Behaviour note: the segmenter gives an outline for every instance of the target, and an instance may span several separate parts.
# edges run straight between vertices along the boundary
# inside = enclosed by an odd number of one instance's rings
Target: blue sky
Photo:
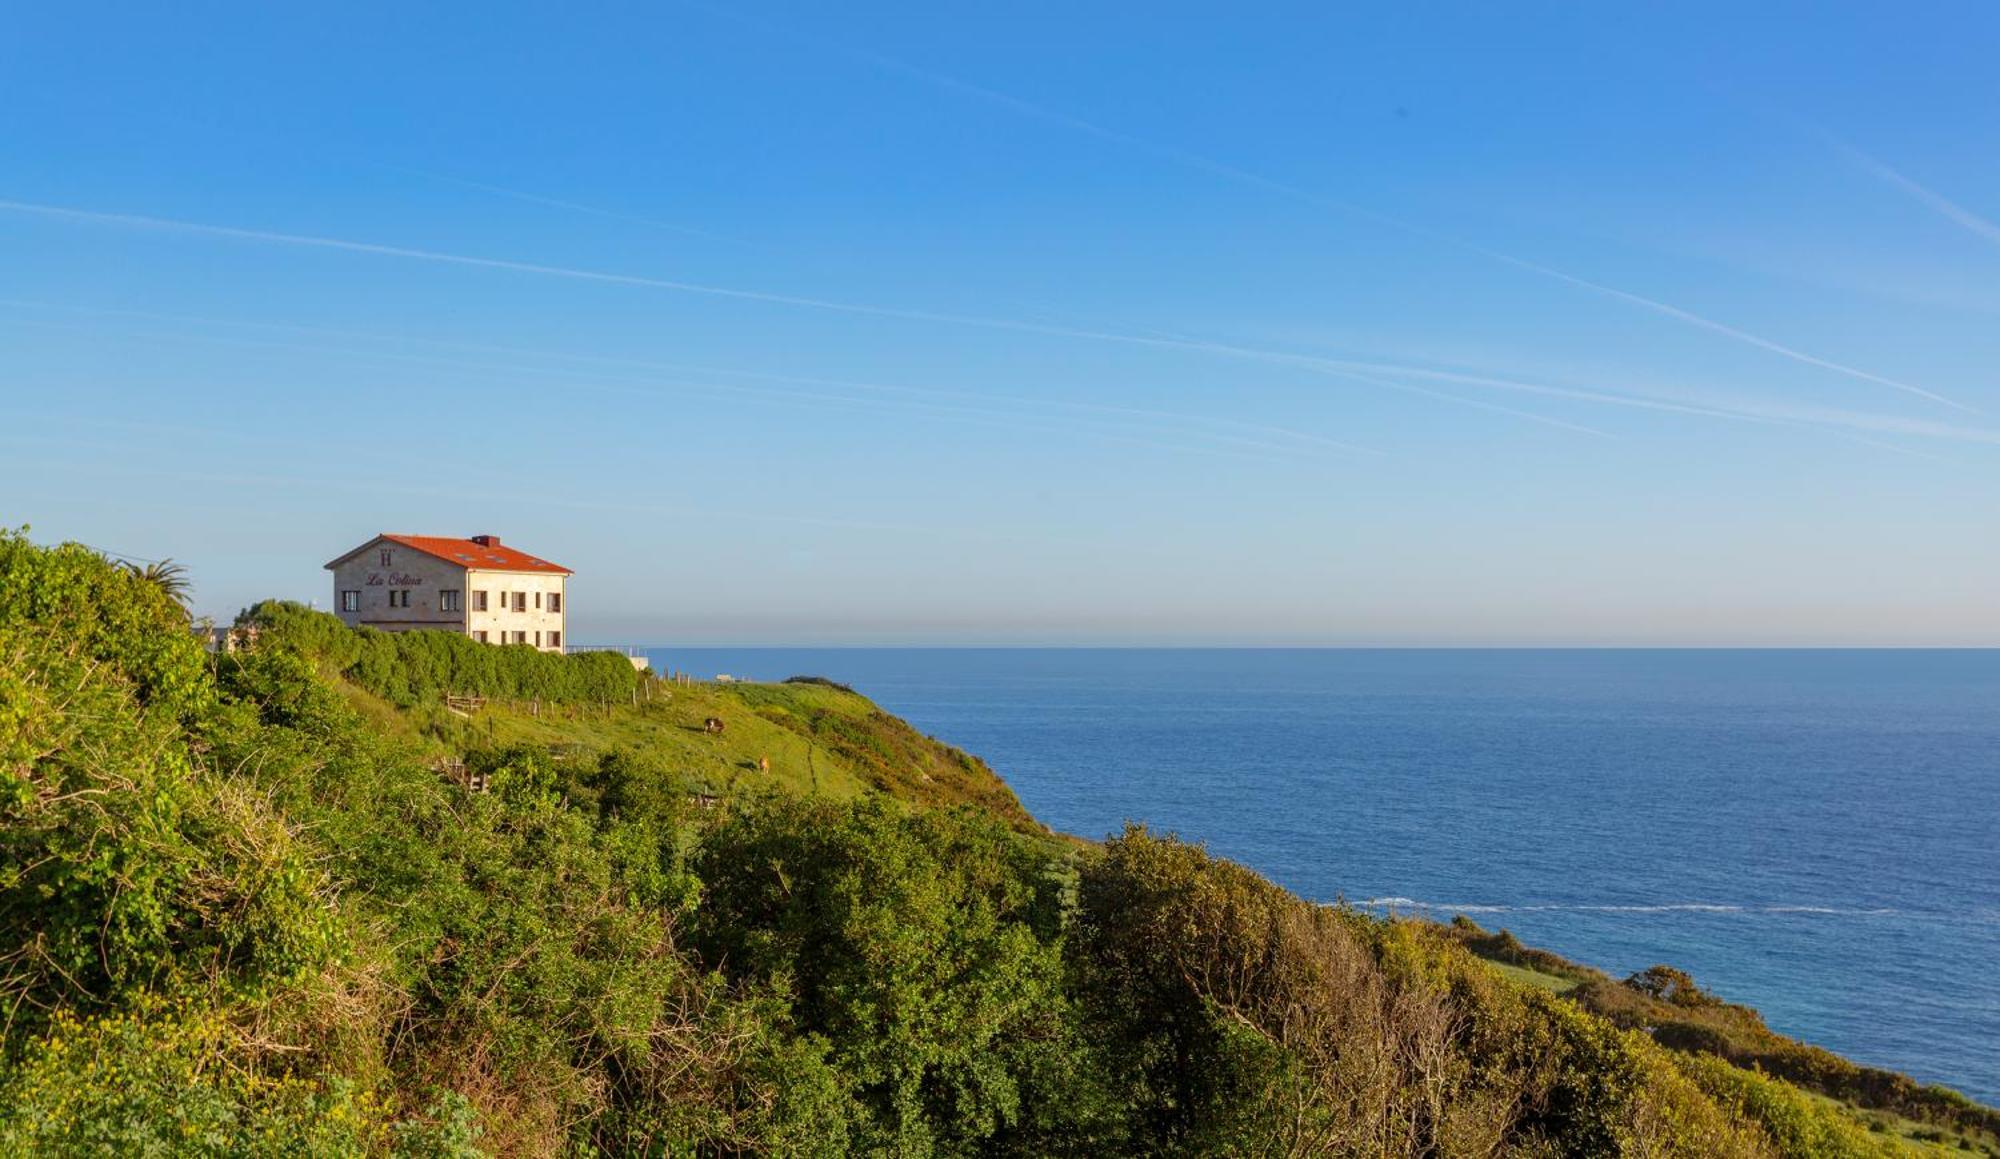
[[[2000,18],[1988,5],[1270,6],[1245,14],[1192,5],[806,5],[124,6],[16,5],[0,48],[0,518],[33,534],[191,565],[199,610],[223,616],[266,594],[326,601],[324,561],[376,531],[495,534],[575,568],[572,635],[657,643],[2000,644],[2000,151],[2000,85],[1989,66]]]

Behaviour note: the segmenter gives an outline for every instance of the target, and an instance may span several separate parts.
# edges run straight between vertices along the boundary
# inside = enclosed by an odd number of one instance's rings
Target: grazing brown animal
[[[704,720],[704,731],[713,734],[721,734],[725,729],[724,721],[720,718],[711,716]]]
[[[770,772],[770,762],[768,756],[759,756],[758,766],[760,771],[766,773]]]

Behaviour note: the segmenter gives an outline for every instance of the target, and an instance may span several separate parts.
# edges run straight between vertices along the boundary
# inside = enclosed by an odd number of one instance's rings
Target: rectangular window
[[[542,632],[538,629],[534,634],[536,647],[540,648],[542,644]]]
[[[410,593],[409,589],[393,589],[388,594],[388,605],[393,608],[408,608]]]
[[[488,634],[485,630],[471,632],[472,637],[476,642],[483,643],[488,642]]]
[[[514,611],[519,612],[525,612],[527,609],[527,594],[524,592],[516,592],[514,595]]]
[[[391,566],[392,562],[392,550],[385,548],[380,550],[379,554],[380,566],[385,567]]]
[[[517,630],[514,634],[516,644],[526,644],[527,635],[524,630]]]
[[[538,591],[535,594],[535,607],[539,610],[542,606],[542,593]]]
[[[461,594],[459,590],[446,589],[439,592],[439,611],[454,612],[461,610]]]
[[[553,613],[560,613],[562,609],[562,595],[560,592],[550,593],[548,600],[548,610]]]
[[[474,610],[483,612],[488,610],[488,592],[484,590],[475,590],[473,594],[474,604]]]
[[[341,609],[346,612],[358,612],[360,605],[360,590],[345,590],[340,593]]]
[[[548,642],[550,647],[556,649],[560,649],[562,644],[560,631],[550,631],[548,634]]]

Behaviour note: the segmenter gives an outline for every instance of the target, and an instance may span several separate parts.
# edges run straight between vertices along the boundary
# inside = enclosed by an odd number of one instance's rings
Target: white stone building
[[[334,573],[334,613],[351,627],[366,626],[386,631],[441,630],[461,632],[481,642],[525,644],[547,651],[562,651],[565,639],[567,568],[503,545],[497,536],[483,535],[462,538],[383,534],[324,565]]]

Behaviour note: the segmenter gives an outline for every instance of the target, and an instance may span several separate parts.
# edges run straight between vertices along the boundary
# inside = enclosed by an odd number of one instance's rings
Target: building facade
[[[480,535],[464,538],[381,534],[324,565],[334,576],[334,613],[351,627],[367,626],[385,631],[432,630],[456,631],[486,643],[523,644],[547,651],[562,651],[566,640],[566,582],[571,570],[504,545],[497,536]]]

